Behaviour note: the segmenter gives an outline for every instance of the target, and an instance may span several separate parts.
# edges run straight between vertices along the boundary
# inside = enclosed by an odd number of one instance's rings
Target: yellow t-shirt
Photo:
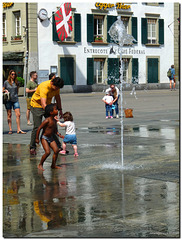
[[[36,91],[34,93],[31,99],[31,101],[30,105],[33,107],[38,108],[42,108],[41,101],[40,99],[43,98],[47,99],[46,104],[47,102],[47,105],[51,103],[52,99],[52,97],[60,94],[60,89],[56,90],[53,90],[51,86],[51,80],[49,80],[44,82],[43,82],[38,86]]]

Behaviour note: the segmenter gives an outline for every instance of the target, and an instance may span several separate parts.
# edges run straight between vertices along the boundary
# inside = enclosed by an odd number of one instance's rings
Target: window
[[[127,58],[123,58],[122,60],[122,64],[123,78],[123,82],[124,80],[127,84],[128,82],[128,71],[129,67],[128,69],[129,65],[129,60],[131,60]]]
[[[20,36],[21,34],[21,20],[20,11],[16,11],[18,12],[14,12],[15,22],[15,34],[16,36]]]
[[[2,27],[2,31],[3,37],[6,37],[6,15],[7,14],[3,13]]]
[[[151,44],[156,45],[163,45],[164,43],[164,19],[160,19],[160,15],[156,14],[149,14],[154,16],[155,17],[150,17],[142,18],[141,24],[142,30],[141,28],[142,40],[142,44],[146,44],[146,47],[148,43],[149,47]],[[146,16],[148,15],[147,13]],[[157,15],[159,16],[156,16]]]
[[[127,33],[129,33],[128,29],[129,21],[129,17],[122,17],[121,15],[121,19],[126,29]]]
[[[74,85],[74,73],[75,65],[75,61],[74,57],[70,57],[72,56],[68,57],[60,57],[60,77],[64,79],[64,85]]]
[[[87,14],[87,42],[93,43],[94,42],[104,42],[104,44],[107,40],[107,20],[106,15],[91,14]]]
[[[149,3],[146,2],[142,4],[144,4],[150,6],[164,6],[164,2],[147,2]]]
[[[157,23],[156,19],[147,19],[148,33],[148,43],[152,44],[156,44],[157,40],[156,42],[157,39],[156,38],[156,21]]]
[[[73,41],[77,42],[81,42],[81,15],[77,13],[73,13],[72,20],[72,30],[68,35],[68,37],[62,42],[73,42]],[[54,15],[54,11],[53,13],[52,22],[52,40],[55,41],[59,42],[61,40],[58,37],[57,30],[56,32],[56,27]]]
[[[94,83],[99,84],[99,83],[103,83],[103,75],[104,63],[104,59],[96,59],[98,58],[94,59]]]
[[[97,40],[103,41],[103,16],[94,16],[94,38],[95,42]]]

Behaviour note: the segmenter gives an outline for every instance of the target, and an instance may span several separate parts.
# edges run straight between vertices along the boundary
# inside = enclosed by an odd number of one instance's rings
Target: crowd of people
[[[54,151],[51,168],[59,168],[56,164],[58,153],[65,155],[69,152],[66,149],[66,143],[72,143],[74,150],[74,155],[78,157],[77,148],[77,142],[76,137],[75,126],[73,122],[73,117],[71,113],[69,113],[72,118],[67,117],[63,125],[66,127],[66,133],[65,137],[57,132],[57,125],[63,126],[59,119],[63,118],[68,114],[63,115],[60,93],[60,89],[64,87],[64,80],[52,73],[49,76],[49,80],[43,82],[38,85],[37,80],[37,74],[35,70],[30,73],[30,79],[26,86],[26,91],[27,95],[26,99],[27,103],[27,112],[26,110],[27,125],[33,125],[30,142],[30,155],[36,155],[36,145],[39,141],[39,134],[41,129],[43,130],[40,139],[45,152],[38,166],[39,169],[43,170],[43,164],[46,159],[50,154],[50,148]],[[18,96],[19,85],[16,72],[14,70],[10,70],[8,78],[4,83],[3,89],[3,93],[9,93],[10,97],[6,103],[5,102],[5,106],[7,113],[7,118],[9,129],[8,134],[12,134],[12,108],[14,111],[16,116],[17,130],[17,134],[26,134],[26,132],[22,131],[20,127],[20,106]],[[61,146],[61,144],[58,138],[59,137],[63,138],[63,142]],[[33,119],[33,123],[30,122],[30,111]],[[52,104],[52,99],[56,103]],[[42,122],[43,117],[46,119]],[[59,112],[59,118],[57,116]]]

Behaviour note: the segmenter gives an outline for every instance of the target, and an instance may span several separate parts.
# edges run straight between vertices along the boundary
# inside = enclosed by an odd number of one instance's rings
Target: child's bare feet
[[[51,165],[51,168],[54,169],[61,169],[62,167],[56,165],[54,166]]]
[[[43,165],[39,164],[38,167],[38,169],[44,171],[45,169],[44,170]]]

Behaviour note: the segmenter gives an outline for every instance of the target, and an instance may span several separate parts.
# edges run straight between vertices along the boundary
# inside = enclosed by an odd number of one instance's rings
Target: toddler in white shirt
[[[113,100],[114,100],[112,96],[111,97],[111,92],[109,91],[110,92],[106,92],[106,94],[103,98],[102,100],[105,104],[106,112],[106,119],[108,119],[109,118],[108,113],[110,113],[110,118],[113,118],[113,113],[112,108]]]
[[[67,112],[63,114],[64,123],[61,123],[61,122],[57,120],[57,124],[62,127],[65,127],[66,133],[66,134],[63,140],[62,146],[63,150],[59,152],[62,155],[66,155],[66,145],[67,143],[71,143],[73,147],[74,151],[74,156],[78,157],[77,148],[77,140],[75,128],[75,125],[73,121],[73,117],[71,113],[69,112]]]

